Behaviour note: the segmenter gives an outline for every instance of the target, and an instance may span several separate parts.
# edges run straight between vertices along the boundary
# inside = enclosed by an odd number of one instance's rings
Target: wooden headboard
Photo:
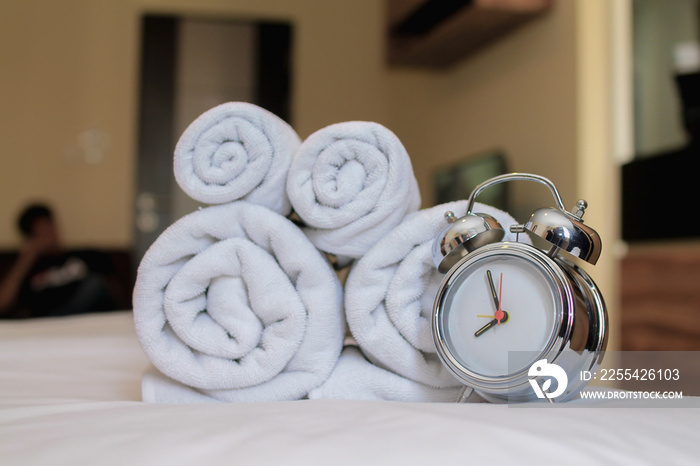
[[[700,351],[700,242],[689,242],[636,246],[631,246],[621,265],[622,350],[635,351]]]

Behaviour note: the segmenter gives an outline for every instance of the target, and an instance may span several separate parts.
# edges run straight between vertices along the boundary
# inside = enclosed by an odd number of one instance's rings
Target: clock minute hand
[[[499,297],[497,295],[496,291],[491,272],[490,270],[487,270],[487,275],[490,286],[492,296],[495,306],[496,310],[500,309]]]
[[[495,317],[498,321],[498,325],[499,324],[506,321],[505,312],[501,307],[501,297],[502,289],[503,273],[501,273],[501,279],[499,283],[499,295],[497,296],[491,272],[490,270],[487,270],[487,275],[490,286],[492,296],[496,308]]]

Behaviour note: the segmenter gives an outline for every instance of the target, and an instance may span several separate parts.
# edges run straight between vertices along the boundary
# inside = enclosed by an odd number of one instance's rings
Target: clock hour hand
[[[494,318],[485,325],[475,332],[474,336],[477,337],[481,336],[484,333],[489,329],[497,325],[498,324],[498,320]]]
[[[509,319],[509,314],[505,311],[500,311],[503,312],[503,317],[500,321],[496,318],[494,318],[485,325],[475,332],[474,336],[477,337],[481,336],[484,333],[491,328],[494,327],[500,323],[506,323]]]

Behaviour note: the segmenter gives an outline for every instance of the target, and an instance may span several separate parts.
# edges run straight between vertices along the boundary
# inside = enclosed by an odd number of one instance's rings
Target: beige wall
[[[0,184],[0,249],[18,245],[13,220],[19,208],[30,198],[49,198],[57,208],[68,244],[127,247],[131,244],[132,191],[136,138],[139,20],[143,12],[154,12],[237,18],[290,20],[294,23],[293,123],[302,138],[327,124],[354,119],[379,121],[395,131],[410,152],[426,205],[433,203],[431,180],[434,168],[487,149],[501,148],[509,155],[510,170],[534,172],[551,178],[570,207],[580,195],[592,202],[588,221],[602,233],[606,245],[601,263],[593,273],[612,307],[617,307],[616,262],[611,246],[617,241],[616,173],[610,152],[609,113],[609,66],[606,40],[608,11],[604,0],[558,1],[555,10],[451,69],[440,72],[387,68],[383,61],[383,0],[237,0],[6,0],[0,3],[0,129],[3,149]],[[109,134],[110,142],[103,162],[93,165],[82,160],[79,134],[94,128]],[[552,198],[547,191],[524,183],[514,184],[517,205],[512,211],[519,219]]]
[[[128,246],[131,242],[134,153],[136,137],[139,22],[142,12],[155,12],[239,18],[291,20],[295,25],[293,93],[293,118],[296,128],[302,137],[330,123],[352,119],[376,120],[386,124],[387,104],[381,46],[382,1],[374,0],[331,2],[320,0],[239,0],[235,2],[211,0],[8,0],[0,2],[0,127],[3,151],[0,178],[0,248],[15,247],[19,240],[14,225],[14,217],[28,199],[50,199],[57,209],[68,245]],[[103,161],[97,164],[85,163],[78,136],[85,131],[95,128],[109,135],[110,143]]]
[[[132,182],[135,86],[135,46],[136,24],[122,8],[86,1],[11,1],[0,3],[0,43],[2,62],[0,66],[0,131],[2,135],[2,168],[0,172],[0,246],[6,247],[17,243],[14,225],[14,216],[27,199],[51,199],[58,210],[68,241],[87,242],[124,245],[129,241],[129,198]],[[92,128],[98,128],[110,134],[108,157],[100,164],[94,165],[81,161],[79,134]]]
[[[236,2],[171,0],[13,0],[1,3],[3,60],[0,81],[2,100],[3,168],[0,172],[0,248],[17,244],[12,218],[28,198],[50,198],[57,207],[68,244],[127,246],[131,243],[132,187],[136,135],[139,21],[142,12],[291,20],[295,25],[293,93],[293,122],[302,137],[328,124],[355,118],[381,122],[397,133],[411,154],[426,206],[433,203],[431,179],[436,165],[443,165],[484,150],[499,148],[507,153],[511,170],[539,173],[552,179],[562,192],[566,206],[575,202],[576,104],[575,2],[559,2],[553,12],[449,70],[439,72],[387,68],[383,62],[382,36],[383,4],[381,0],[326,1],[320,0],[240,0]],[[93,127],[110,135],[103,162],[93,165],[82,160],[79,136]],[[547,191],[518,183],[513,186],[518,203],[513,211],[519,218],[543,202],[549,202]]]
[[[612,115],[619,115],[613,95],[616,52],[613,47],[615,30],[623,27],[615,22],[623,19],[613,12],[613,3],[606,0],[588,0],[576,2],[576,48],[575,52],[577,73],[576,90],[576,128],[577,142],[575,154],[576,192],[578,196],[585,196],[590,204],[584,220],[595,228],[603,240],[603,251],[596,267],[586,267],[603,293],[609,310],[610,326],[608,349],[619,350],[620,315],[619,260],[621,249],[619,219],[619,168],[615,162],[614,149],[617,145],[616,140],[624,136],[619,134],[620,125],[613,121]]]
[[[448,164],[489,149],[502,149],[508,157],[509,170],[536,173],[550,178],[562,192],[565,203],[574,205],[574,166],[576,142],[575,37],[573,2],[559,2],[550,14],[529,24],[446,72],[403,71],[390,73],[392,121],[399,136],[410,149],[424,197],[424,204],[431,204],[433,197],[431,182],[435,166]],[[519,220],[544,202],[551,205],[551,196],[545,188],[515,182],[512,186],[516,203],[513,212]]]

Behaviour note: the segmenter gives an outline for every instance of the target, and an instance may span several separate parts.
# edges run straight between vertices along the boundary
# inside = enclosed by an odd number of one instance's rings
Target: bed
[[[582,402],[569,409],[531,409],[481,403],[467,404],[323,400],[247,403],[153,404],[140,402],[141,375],[149,363],[135,336],[132,312],[122,311],[51,319],[0,322],[0,465],[71,464],[109,465],[114,464],[286,464],[481,464],[545,464],[549,462],[587,464],[700,464],[700,445],[697,439],[700,421],[697,398],[675,403],[676,408],[625,408],[625,402]]]

